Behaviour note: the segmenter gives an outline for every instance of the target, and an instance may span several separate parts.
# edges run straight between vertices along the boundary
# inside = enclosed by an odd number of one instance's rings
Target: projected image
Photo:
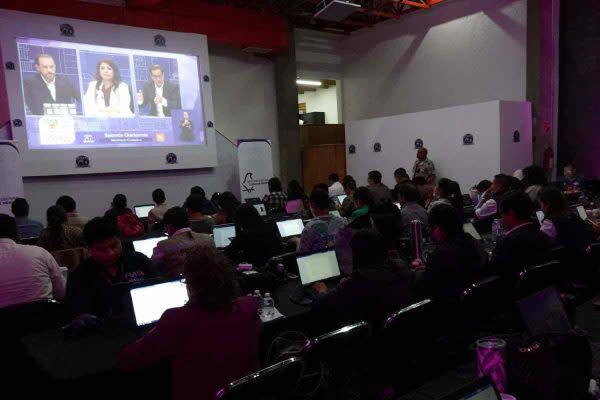
[[[27,38],[17,38],[26,114],[26,126],[29,148],[33,150],[52,149],[134,147],[197,145],[205,143],[205,136],[197,57],[186,55]]]

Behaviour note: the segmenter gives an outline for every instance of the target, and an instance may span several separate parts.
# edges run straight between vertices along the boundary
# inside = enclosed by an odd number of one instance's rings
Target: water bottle
[[[411,223],[410,233],[411,235],[411,243],[412,251],[414,259],[419,259],[423,260],[423,240],[422,233],[423,227],[422,229],[423,224],[418,220],[412,220]]]
[[[266,293],[264,298],[263,301],[262,309],[263,311],[263,315],[267,318],[272,318],[275,314],[274,300],[273,299],[270,294],[271,293]]]
[[[503,231],[502,221],[499,219],[494,219],[492,226],[492,233],[494,237],[495,240],[499,239],[502,235]]]
[[[261,295],[260,290],[255,290],[253,296],[256,300],[258,308],[258,315],[262,315],[263,310],[263,300]]]

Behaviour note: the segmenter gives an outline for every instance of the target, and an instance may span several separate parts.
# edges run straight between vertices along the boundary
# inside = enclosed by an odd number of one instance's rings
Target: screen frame
[[[293,218],[291,219],[286,219],[278,221],[275,222],[277,229],[278,233],[282,239],[285,239],[293,237],[297,237],[301,235],[302,232],[300,232],[300,234],[296,234],[287,236],[283,236],[281,233],[281,231],[279,228],[279,223],[283,223],[291,221],[295,221],[300,220],[304,228],[306,224],[304,222],[301,218]]]
[[[150,211],[156,206],[153,204],[140,204],[138,205],[134,205],[134,213],[138,218],[143,219],[148,218],[148,216],[144,217],[140,217],[137,213],[137,208],[148,207],[153,207],[148,211]]]
[[[336,253],[335,248],[329,247],[328,248],[306,253],[298,254],[296,258],[296,263],[298,266],[298,273],[301,285],[305,287],[312,285],[317,282],[327,282],[338,279],[342,276],[342,273],[339,260]],[[338,275],[334,276],[324,279],[308,283],[302,282],[300,271],[300,267],[297,260],[304,258],[323,253],[333,252],[337,263],[338,269]]]
[[[14,70],[5,69],[5,80],[11,120],[21,119],[23,125],[17,126],[13,123],[12,132],[21,156],[23,177],[38,176],[79,175],[105,173],[211,168],[217,166],[216,141],[207,39],[205,35],[166,31],[134,27],[12,11],[2,9],[0,16],[0,39],[3,62],[12,62],[16,65]],[[205,144],[176,146],[93,148],[30,150],[28,145],[21,74],[16,39],[20,37],[148,51],[196,56],[197,60],[205,137]],[[70,37],[61,35],[60,25],[65,23],[72,26],[75,33]],[[76,161],[78,156],[86,156],[89,160],[89,167],[78,167]],[[166,45],[162,47],[154,45],[154,38],[157,34],[164,36]],[[167,163],[167,156],[170,152],[177,156],[177,162],[173,164]],[[213,127],[208,127],[208,122],[212,122]],[[209,80],[205,82],[204,76],[208,76]]]
[[[152,286],[175,282],[180,282],[186,285],[185,279],[183,275],[179,275],[179,276],[172,278],[167,279],[163,278],[152,279],[128,285],[128,291],[131,316],[131,321],[137,328],[141,328],[151,326],[157,323],[160,318],[160,316],[158,320],[145,324],[140,325],[138,324],[135,312],[135,308],[132,295],[132,291]]]
[[[157,239],[161,239],[158,241],[157,240],[155,247],[152,249],[156,248],[156,245],[161,241],[168,239],[168,237],[166,236],[161,236],[157,237],[153,237],[136,240],[131,241],[134,251],[146,255],[150,260],[152,255],[149,256],[139,251],[135,248],[135,243],[137,242],[152,241]]]
[[[221,228],[229,228],[234,227],[234,234],[233,238],[235,238],[237,236],[237,232],[235,230],[235,224],[231,223],[230,224],[226,224],[216,225],[213,227],[213,240],[217,249],[222,249],[228,246],[222,247],[218,247],[216,241],[214,231]]]

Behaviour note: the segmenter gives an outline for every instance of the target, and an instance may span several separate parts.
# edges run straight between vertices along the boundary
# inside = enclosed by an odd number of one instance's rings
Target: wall
[[[405,168],[412,176],[412,168],[416,157],[415,140],[421,138],[429,152],[429,158],[434,162],[438,178],[447,177],[458,181],[463,193],[482,179],[490,179],[501,171],[502,165],[511,169],[501,172],[512,173],[516,164],[520,169],[531,163],[531,116],[529,103],[507,103],[504,111],[505,102],[493,101],[489,102],[350,122],[346,124],[346,145],[356,145],[356,154],[347,154],[347,173],[353,176],[359,185],[365,185],[368,171],[376,169],[383,173],[383,182],[392,188],[394,184],[393,171],[400,167]],[[467,146],[463,145],[463,136],[468,133],[474,135],[474,145]],[[517,129],[521,131],[521,143],[512,143],[512,132]],[[377,153],[372,150],[375,142],[381,143],[382,151]]]
[[[308,91],[298,95],[298,103],[306,103],[306,109],[307,113],[314,112],[325,112],[325,124],[336,124],[341,123],[338,113],[338,98],[337,94],[338,90],[338,85],[329,87],[326,89],[318,89],[315,91]]]
[[[527,30],[527,0],[454,0],[435,7],[408,15],[397,21],[389,21],[370,29],[361,29],[342,42],[343,91],[344,117],[346,121],[384,116],[499,99],[508,100],[526,100]]]
[[[210,194],[216,191],[233,190],[239,194],[239,179],[237,175],[237,158],[236,149],[232,142],[242,138],[266,138],[272,140],[274,152],[273,157],[275,174],[279,172],[279,144],[277,132],[274,67],[271,61],[242,53],[240,51],[211,45],[209,49],[215,118],[215,126],[227,139],[217,134],[217,148],[219,167],[212,169],[177,171],[161,171],[142,173],[108,174],[104,175],[39,178],[25,178],[25,195],[31,202],[31,216],[45,221],[45,210],[62,194],[69,194],[76,198],[80,212],[88,216],[94,216],[102,213],[107,209],[114,194],[123,193],[128,196],[130,205],[151,203],[151,191],[159,186],[165,190],[170,205],[181,205],[188,194],[191,186],[200,185]]]
[[[295,41],[296,61],[298,77],[305,79],[342,79],[342,59],[340,50],[342,41],[346,36],[342,35],[312,30],[300,29],[294,29]]]

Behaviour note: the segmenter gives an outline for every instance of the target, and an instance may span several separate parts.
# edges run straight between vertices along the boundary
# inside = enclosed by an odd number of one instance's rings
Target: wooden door
[[[303,162],[303,181],[304,188],[308,195],[311,191],[315,184],[322,183],[327,183],[328,177],[331,173],[337,173],[342,180],[346,173],[346,161],[345,146],[343,143],[333,144],[309,145],[304,147]]]

